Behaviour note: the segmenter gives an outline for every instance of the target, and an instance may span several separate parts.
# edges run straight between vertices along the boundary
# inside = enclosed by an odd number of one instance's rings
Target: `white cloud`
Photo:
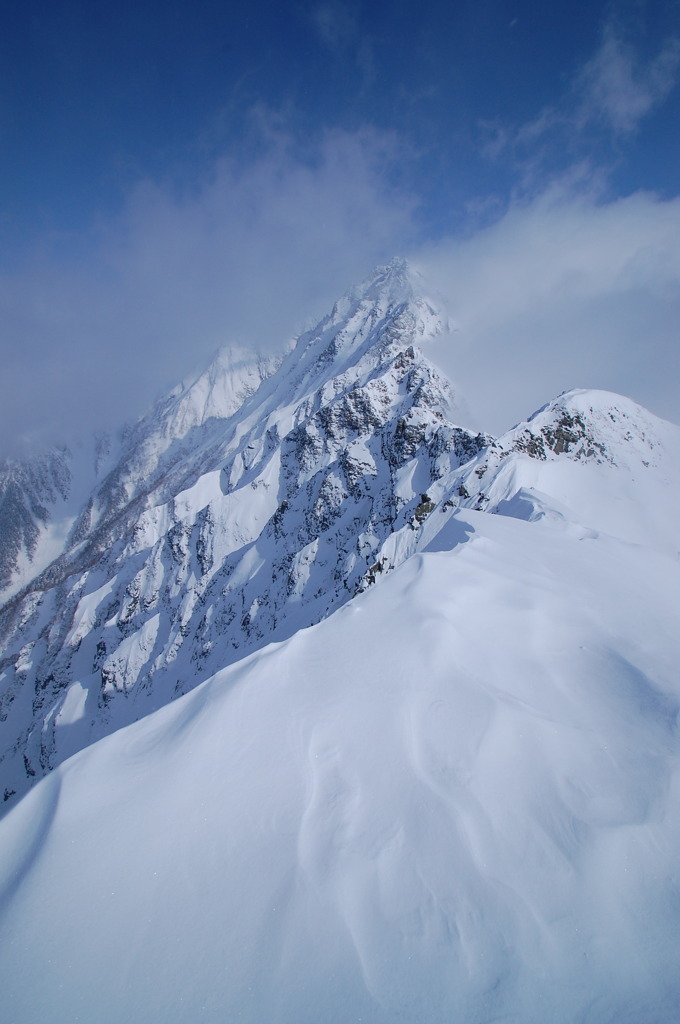
[[[576,120],[581,127],[588,122],[604,124],[616,135],[625,135],[634,131],[645,116],[667,96],[676,83],[680,59],[680,39],[674,37],[665,41],[659,54],[646,64],[639,59],[634,49],[610,23],[606,26],[601,47],[591,60],[584,66],[577,78],[576,91],[582,97]]]
[[[615,202],[605,202],[589,168],[575,164],[564,181],[528,204],[515,203],[490,226],[465,239],[450,239],[418,249],[415,199],[389,189],[390,172],[410,155],[396,138],[373,131],[328,133],[321,142],[301,153],[281,127],[264,118],[259,156],[246,161],[223,155],[191,188],[150,181],[137,185],[122,213],[90,230],[67,259],[64,253],[73,240],[58,240],[20,268],[0,274],[0,313],[4,331],[3,372],[0,382],[0,434],[4,451],[16,450],[27,435],[40,443],[104,425],[118,425],[145,412],[158,390],[172,386],[223,344],[236,343],[271,350],[279,347],[311,316],[324,314],[341,292],[386,258],[409,251],[445,297],[459,331],[431,351],[466,395],[478,425],[499,433],[569,386],[596,386],[626,393],[662,415],[677,420],[680,407],[680,199],[665,201],[640,193]]]
[[[534,192],[538,183],[545,182],[545,166],[566,166],[592,151],[594,143],[617,143],[636,132],[644,118],[664,101],[677,84],[680,67],[680,38],[675,36],[666,39],[655,57],[645,62],[632,44],[627,41],[626,34],[618,23],[611,21],[604,26],[601,45],[592,57],[575,72],[563,93],[554,104],[546,106],[534,117],[520,125],[503,124],[495,121],[483,121],[479,123],[481,153],[492,162],[510,161],[519,173],[525,190]]]
[[[42,443],[104,424],[117,425],[146,411],[158,389],[173,385],[220,346],[234,341],[268,350],[282,346],[308,315],[322,315],[337,296],[379,262],[402,250],[412,235],[412,200],[387,188],[385,171],[401,156],[395,139],[368,130],[354,134],[333,132],[303,154],[291,150],[290,139],[280,132],[269,133],[264,154],[246,163],[223,156],[202,182],[180,192],[170,184],[139,183],[120,216],[101,224],[78,242],[78,254],[65,259],[63,238],[14,272],[0,275],[0,313],[4,327],[4,360],[0,391],[0,432],[4,451],[15,450],[23,437]]]
[[[444,242],[421,251],[413,259],[445,298],[451,318],[457,323],[457,332],[434,346],[432,356],[460,386],[475,416],[474,424],[499,433],[569,387],[598,387],[627,394],[660,415],[678,421],[680,403],[680,199],[661,201],[643,192],[609,203],[553,191],[527,206],[514,206],[494,225],[466,240]]]

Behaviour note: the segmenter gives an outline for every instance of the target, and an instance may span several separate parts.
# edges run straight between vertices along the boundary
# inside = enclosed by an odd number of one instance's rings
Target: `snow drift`
[[[134,531],[86,567],[76,547],[54,566],[60,583],[39,582],[15,604],[27,618],[11,635],[16,706],[38,734],[89,727],[89,738],[126,721],[95,710],[105,679],[89,667],[98,642],[117,636],[102,665],[120,676],[179,637],[174,665],[191,691],[60,763],[0,821],[0,985],[4,1018],[12,1024],[225,1021],[249,1024],[432,1024],[510,1022],[521,1024],[673,1024],[680,1004],[680,840],[678,459],[680,431],[619,396],[593,391],[568,392],[498,439],[459,430],[444,415],[447,386],[411,345],[435,314],[405,290],[401,263],[347,300],[304,341],[294,363],[260,373],[222,420],[180,407],[186,390],[167,400],[166,415],[138,428],[164,463],[145,489],[132,448],[115,466],[78,544],[97,545],[97,515],[111,531],[133,523]],[[43,707],[26,681],[51,642],[64,677]],[[204,622],[211,646],[202,684],[191,651],[194,625]],[[236,593],[244,608],[232,634],[209,627]],[[261,606],[286,626],[257,637],[244,657]],[[209,516],[214,516],[210,570],[201,572],[198,542]],[[150,675],[137,710],[171,699]],[[183,464],[163,457],[175,444],[182,422],[191,433]],[[134,698],[134,687],[117,691],[118,708]],[[296,431],[308,439],[291,458]]]
[[[458,508],[447,518],[426,549],[330,618],[223,671],[178,702],[79,753],[37,786],[0,825],[3,869],[0,976],[6,1019],[21,1024],[36,1021],[269,1021],[283,1024],[463,1020],[669,1022],[676,1020],[680,989],[678,958],[680,812],[678,731],[677,557],[554,516],[533,521]]]

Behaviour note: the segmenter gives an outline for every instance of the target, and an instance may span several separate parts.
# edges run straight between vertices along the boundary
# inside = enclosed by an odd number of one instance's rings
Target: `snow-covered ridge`
[[[672,1024],[679,1003],[677,857],[680,846],[678,635],[672,595],[679,584],[679,562],[648,547],[561,529],[547,518],[535,522],[458,507],[428,548],[330,618],[227,668],[177,702],[90,747],[58,768],[0,823],[0,983],[6,1015],[15,1021],[128,1020],[176,1024],[186,1021],[303,1024],[487,1021]],[[445,512],[434,509],[423,518],[422,533]]]
[[[5,507],[30,513],[18,546],[36,546],[22,568],[27,585],[0,613],[0,776],[7,814],[0,823],[0,986],[4,1014],[18,1023],[73,1020],[271,1024],[408,1024],[486,1021],[672,1024],[678,1013],[677,851],[680,847],[678,727],[680,431],[620,396],[594,391],[568,391],[496,440],[455,424],[455,393],[422,352],[444,320],[403,261],[394,261],[351,292],[279,361],[259,365],[232,353],[178,388],[120,439],[13,469]],[[47,539],[59,554],[46,569]]]
[[[533,520],[547,515],[613,534],[621,538],[676,553],[680,546],[676,517],[673,510],[680,495],[680,428],[653,415],[626,397],[597,390],[573,390],[558,397],[495,441],[460,473],[457,498],[462,506]]]
[[[511,431],[498,441],[499,448],[526,452],[536,458],[544,459],[565,453],[572,459],[590,459],[628,466],[637,463],[656,465],[655,449],[663,443],[667,429],[659,419],[628,398],[603,391],[575,389],[560,396],[533,414],[528,421]]]
[[[489,439],[451,424],[452,390],[417,347],[441,329],[441,321],[431,304],[414,293],[404,263],[399,261],[376,272],[299,341],[284,359],[257,365],[222,355],[205,373],[175,391],[123,437],[119,459],[99,481],[83,507],[61,555],[3,613],[2,762],[8,793],[17,792],[79,747],[187,691],[210,672],[322,618],[363,588],[388,536],[411,523],[424,490],[482,449]]]
[[[546,519],[583,532],[602,531],[635,543],[650,537],[660,550],[678,550],[672,512],[676,508],[678,432],[625,399],[599,392],[569,392],[497,440],[456,426],[454,391],[420,349],[443,328],[443,318],[404,261],[396,259],[349,293],[282,358],[252,363],[243,353],[220,354],[208,370],[174,390],[100,458],[96,482],[67,523],[60,553],[0,612],[0,769],[9,801],[79,748],[176,698],[219,669],[324,618],[420,550],[442,550],[457,533],[456,518],[461,507],[532,521]]]

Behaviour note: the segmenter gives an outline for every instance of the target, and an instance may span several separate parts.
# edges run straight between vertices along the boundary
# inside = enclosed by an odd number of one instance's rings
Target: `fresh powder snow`
[[[393,261],[349,295],[279,363],[246,369],[223,355],[207,374],[179,389],[123,439],[86,503],[79,531],[47,570],[41,562],[32,578],[24,552],[4,614],[4,776],[10,795],[0,827],[0,988],[4,1019],[12,1024],[225,1021],[249,1024],[489,1024],[504,1021],[520,1024],[676,1024],[680,1002],[680,676],[680,547],[678,526],[680,430],[618,395],[585,390],[567,392],[497,439],[463,430],[452,421],[452,389],[417,348],[442,329],[442,320],[403,261]]]

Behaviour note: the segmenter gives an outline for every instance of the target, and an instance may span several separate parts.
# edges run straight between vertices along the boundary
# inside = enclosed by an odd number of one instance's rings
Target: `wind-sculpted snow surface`
[[[594,391],[567,392],[498,439],[452,423],[451,388],[419,350],[444,324],[402,260],[393,262],[343,299],[281,359],[257,364],[227,353],[116,439],[7,466],[0,488],[6,604],[0,615],[0,777],[7,815],[0,823],[0,998],[4,1019],[19,1024],[94,1022],[293,1024],[440,1024],[514,1021],[518,1024],[675,1024],[680,1003],[680,745],[678,741],[680,431],[620,396]]]
[[[680,776],[677,604],[679,573],[677,554],[605,533],[584,527],[559,515],[533,518],[450,507],[432,510],[419,528],[426,549],[326,620],[231,666],[173,704],[88,748],[57,769],[0,822],[0,983],[4,1019],[19,1024],[66,1021],[279,1024],[406,1024],[468,1022],[673,1024],[680,1004],[679,924]],[[611,474],[610,505],[622,497]]]

